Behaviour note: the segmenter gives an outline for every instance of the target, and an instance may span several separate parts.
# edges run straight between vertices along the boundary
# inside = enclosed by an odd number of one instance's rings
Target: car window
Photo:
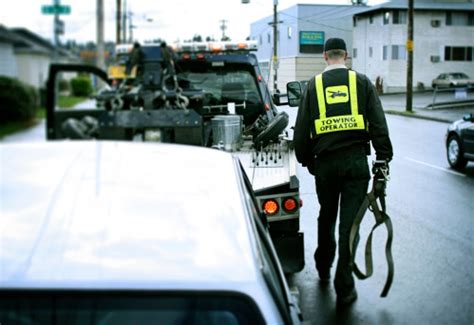
[[[113,324],[200,324],[204,325],[213,324],[217,325],[224,324],[236,325],[241,324],[265,324],[261,313],[251,298],[238,293],[222,292],[209,293],[205,292],[193,292],[161,293],[129,291],[121,292],[93,291],[83,292],[59,290],[55,291],[26,291],[0,292],[0,319],[2,324],[100,324],[104,325]]]
[[[452,73],[452,78],[455,79],[468,79],[468,76],[466,74],[460,73],[454,73],[453,75]]]
[[[186,81],[182,90],[200,90],[207,94],[212,95],[217,102],[223,101],[227,98],[230,98],[236,102],[250,101],[256,104],[261,102],[255,79],[249,71],[205,71],[201,72],[183,71],[178,74],[178,79]]]

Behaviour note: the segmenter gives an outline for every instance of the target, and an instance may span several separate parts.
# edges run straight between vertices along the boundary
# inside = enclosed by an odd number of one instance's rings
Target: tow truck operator
[[[335,227],[340,200],[340,213],[337,267],[334,282],[337,295],[337,303],[348,304],[356,300],[357,296],[353,277],[349,246],[350,230],[357,212],[367,193],[370,173],[366,156],[370,153],[370,140],[375,150],[377,160],[383,160],[388,164],[393,155],[392,146],[384,113],[374,87],[368,78],[364,75],[348,69],[344,64],[347,57],[347,51],[345,41],[336,37],[326,40],[324,48],[324,58],[328,65],[324,71],[310,80],[300,103],[294,131],[294,143],[297,160],[315,176],[320,211],[318,221],[318,246],[314,255],[316,266],[321,282],[328,283],[330,279],[330,270],[335,258],[336,245],[335,236]]]

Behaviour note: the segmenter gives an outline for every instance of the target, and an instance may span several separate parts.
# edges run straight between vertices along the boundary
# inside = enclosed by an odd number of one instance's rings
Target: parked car
[[[300,315],[296,299],[290,292],[251,186],[238,159],[220,150],[182,145],[103,141],[58,141],[35,144],[0,144],[3,170],[0,191],[1,240],[0,259],[0,320],[2,324],[97,324],[299,324]]]
[[[464,73],[460,72],[454,73],[443,73],[437,76],[432,82],[432,88],[442,88],[463,87],[474,86],[474,80],[469,78],[469,76]]]
[[[468,161],[474,161],[474,114],[467,114],[461,119],[452,123],[448,128],[446,136],[446,140],[447,158],[450,166],[456,169],[461,169],[465,167]]]

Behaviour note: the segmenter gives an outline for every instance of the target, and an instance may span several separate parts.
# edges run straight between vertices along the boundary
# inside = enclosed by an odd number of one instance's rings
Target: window
[[[372,58],[373,56],[373,48],[371,47],[369,47],[369,57]]]
[[[357,25],[357,18],[355,15],[353,18],[353,27],[356,27]]]
[[[388,60],[388,46],[383,46],[383,60]]]
[[[262,45],[263,41],[262,42],[262,37],[263,36],[259,35],[259,45]]]
[[[403,10],[396,10],[394,11],[393,12],[393,24],[406,24],[407,22],[407,11]]]
[[[388,11],[384,12],[383,17],[383,25],[389,24],[390,20],[390,13],[391,12]]]
[[[271,37],[270,33],[267,33],[267,43],[271,43]]]
[[[472,47],[456,47],[446,46],[445,49],[445,61],[473,61],[472,56]]]
[[[446,25],[449,26],[474,26],[474,13],[468,12],[456,12],[448,11],[446,14]]]
[[[406,47],[403,45],[392,45],[392,55],[391,59],[394,60],[406,60]]]
[[[92,323],[105,324],[116,324],[125,323],[136,324],[183,323],[183,319],[192,324],[248,324],[249,320],[256,324],[265,324],[262,314],[252,299],[241,294],[229,292],[219,292],[213,293],[192,291],[188,292],[152,292],[144,290],[140,292],[121,293],[116,290],[78,291],[57,290],[51,291],[18,290],[17,292],[8,293],[0,295],[0,319],[9,321],[9,323],[44,324],[56,323],[61,324],[88,324]]]
[[[372,24],[373,24],[373,15],[370,15],[369,18],[369,23]]]
[[[353,58],[357,58],[357,48],[354,48],[353,51]]]
[[[287,30],[288,39],[291,39],[292,37],[292,28],[290,25]]]

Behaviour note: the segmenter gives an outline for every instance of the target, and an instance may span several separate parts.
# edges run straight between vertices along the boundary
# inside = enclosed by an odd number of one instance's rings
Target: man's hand
[[[375,178],[378,179],[384,179],[388,180],[389,174],[389,165],[387,161],[385,160],[376,160],[372,162],[372,172]]]

